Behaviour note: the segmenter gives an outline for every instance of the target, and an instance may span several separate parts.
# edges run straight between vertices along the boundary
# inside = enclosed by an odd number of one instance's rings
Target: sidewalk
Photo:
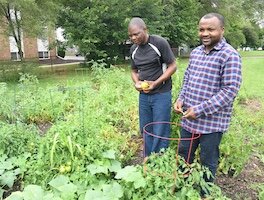
[[[63,58],[59,57],[54,58],[45,60],[41,60],[39,61],[40,65],[40,67],[51,67],[70,65],[83,63],[85,60],[85,58],[81,56],[67,56]]]

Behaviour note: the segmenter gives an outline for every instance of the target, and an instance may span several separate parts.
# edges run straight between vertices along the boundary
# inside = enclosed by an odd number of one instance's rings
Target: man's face
[[[130,39],[133,43],[138,45],[146,43],[147,35],[147,31],[135,25],[131,25],[128,29],[128,34]]]
[[[214,17],[208,19],[202,18],[199,23],[199,36],[201,41],[205,46],[207,50],[211,50],[221,39],[223,36],[224,32],[224,28],[222,27],[220,22],[218,18]]]

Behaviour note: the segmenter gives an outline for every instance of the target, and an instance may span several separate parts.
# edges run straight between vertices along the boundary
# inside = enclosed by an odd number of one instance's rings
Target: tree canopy
[[[73,44],[79,47],[81,53],[88,59],[112,58],[123,53],[123,44],[128,40],[127,31],[127,26],[130,19],[135,16],[143,18],[146,23],[149,30],[150,34],[157,34],[167,38],[172,47],[177,47],[183,44],[194,46],[199,44],[199,40],[197,36],[197,25],[200,17],[209,12],[217,12],[223,15],[226,19],[225,36],[228,42],[232,44],[235,48],[247,45],[255,47],[263,43],[263,30],[257,25],[264,16],[264,7],[263,0],[238,0],[234,1],[224,0],[132,0],[125,1],[117,0],[98,1],[90,0],[47,0],[43,1],[39,0],[0,0],[0,14],[2,17],[1,24],[8,27],[6,34],[14,37],[17,43],[20,53],[22,53],[21,46],[21,30],[28,35],[41,36],[45,31],[46,27],[56,25],[61,27],[65,30],[64,35],[69,44]],[[13,19],[10,18],[13,14]]]
[[[193,46],[199,44],[197,33],[197,25],[200,17],[209,12],[217,12],[223,15],[226,19],[225,36],[230,43],[236,48],[245,44],[252,45],[252,42],[248,42],[250,37],[257,36],[259,32],[252,33],[252,28],[250,34],[246,31],[245,27],[250,27],[258,22],[263,14],[263,9],[262,0],[239,0],[235,1],[223,0],[134,0],[125,1],[115,0],[102,1],[62,0],[64,7],[60,13],[58,25],[62,26],[65,30],[65,36],[69,42],[78,45],[81,51],[88,59],[95,58],[112,57],[121,53],[121,44],[128,40],[127,33],[127,25],[131,17],[138,16],[144,19],[151,34],[158,34],[167,38],[172,47],[177,47],[183,44],[187,44]]]

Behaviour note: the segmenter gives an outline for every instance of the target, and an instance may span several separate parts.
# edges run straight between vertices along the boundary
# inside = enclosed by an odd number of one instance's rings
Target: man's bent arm
[[[172,63],[168,64],[166,71],[156,80],[154,82],[155,86],[157,86],[161,84],[165,81],[169,79],[175,72],[177,68],[176,66],[176,62],[174,60]]]

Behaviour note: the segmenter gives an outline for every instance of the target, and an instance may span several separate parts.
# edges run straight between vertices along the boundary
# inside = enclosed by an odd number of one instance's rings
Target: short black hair
[[[138,26],[138,27],[143,29],[143,30],[147,29],[147,27],[143,19],[139,17],[133,17],[130,21],[128,27],[133,26]]]
[[[205,15],[201,18],[202,20],[202,18],[207,19],[215,17],[220,21],[220,24],[223,28],[225,25],[225,20],[223,16],[221,14],[217,13],[209,13]]]

